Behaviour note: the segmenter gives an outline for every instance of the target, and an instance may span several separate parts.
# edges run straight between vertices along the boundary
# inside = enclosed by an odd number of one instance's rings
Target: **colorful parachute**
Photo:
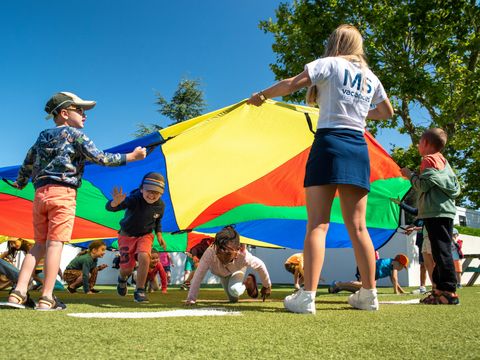
[[[213,234],[225,225],[234,224],[246,243],[261,246],[272,246],[302,249],[305,232],[306,213],[303,183],[305,164],[312,141],[318,110],[269,100],[261,107],[250,106],[243,102],[194,118],[108,150],[112,152],[127,152],[140,145],[148,147],[149,153],[146,160],[129,164],[124,167],[108,168],[90,164],[86,166],[82,186],[78,192],[76,217],[72,244],[99,238],[115,240],[122,212],[114,213],[104,210],[113,186],[121,186],[128,192],[138,187],[143,175],[150,171],[158,171],[166,175],[167,185],[163,199],[167,205],[162,225],[169,251],[184,251],[199,241],[204,234]],[[370,134],[366,133],[371,162],[371,191],[368,198],[367,225],[376,249],[387,242],[396,230],[399,220],[399,209],[389,198],[403,197],[410,188],[409,182],[401,177],[399,168],[385,151]],[[31,183],[23,190],[16,190],[4,182],[0,182],[0,234],[28,238],[33,238],[31,215],[34,190]],[[342,219],[338,197],[332,207],[331,223],[327,238],[327,248],[352,247]],[[19,166],[0,168],[0,176],[11,181],[15,180]]]

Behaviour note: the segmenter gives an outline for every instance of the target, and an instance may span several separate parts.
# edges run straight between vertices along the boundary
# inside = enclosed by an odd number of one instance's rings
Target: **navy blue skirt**
[[[360,187],[370,191],[370,165],[368,149],[363,133],[359,131],[348,129],[332,129],[317,129],[306,166],[306,172],[304,182],[304,187],[332,184],[348,184]]]

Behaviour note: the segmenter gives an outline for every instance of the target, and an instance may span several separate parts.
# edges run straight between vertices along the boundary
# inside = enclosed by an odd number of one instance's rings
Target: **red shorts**
[[[140,237],[131,237],[119,234],[118,239],[118,245],[120,253],[120,268],[134,268],[136,261],[138,253],[143,252],[151,254],[151,250],[153,245],[154,237],[153,232]]]
[[[71,240],[75,216],[76,204],[76,190],[65,186],[49,184],[36,189],[33,204],[33,213],[34,241],[43,242],[47,240],[60,241],[65,242]]]

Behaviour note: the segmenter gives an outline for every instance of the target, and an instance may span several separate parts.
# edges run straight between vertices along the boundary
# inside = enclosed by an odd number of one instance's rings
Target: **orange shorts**
[[[36,189],[33,204],[33,215],[34,237],[34,241],[44,242],[48,240],[67,242],[71,240],[75,216],[76,204],[76,190],[69,187],[59,185],[49,184]]]
[[[143,252],[151,254],[151,250],[153,245],[154,237],[153,232],[140,237],[132,237],[119,234],[118,239],[118,245],[120,253],[120,268],[134,268],[136,263],[138,253]]]

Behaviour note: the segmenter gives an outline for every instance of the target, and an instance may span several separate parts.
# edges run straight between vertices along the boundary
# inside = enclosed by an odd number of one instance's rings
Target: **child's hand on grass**
[[[271,287],[266,287],[262,286],[261,293],[263,301],[265,301],[266,297],[269,297],[271,294]]]

